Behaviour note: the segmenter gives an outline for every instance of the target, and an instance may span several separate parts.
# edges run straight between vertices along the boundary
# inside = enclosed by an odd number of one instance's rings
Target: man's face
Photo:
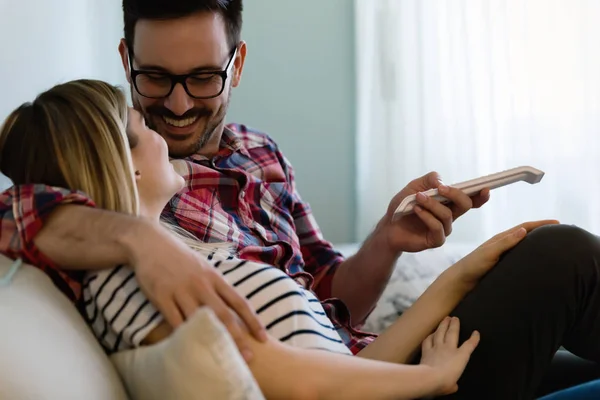
[[[225,70],[230,60],[232,64],[222,92],[219,96],[208,99],[197,99],[189,95],[181,84],[176,84],[171,94],[166,97],[155,99],[142,96],[134,88],[129,68],[129,52],[123,40],[119,48],[131,87],[133,106],[143,114],[149,126],[163,136],[167,143],[171,157],[184,157],[196,153],[209,155],[217,149],[222,134],[226,112],[230,101],[231,89],[239,84],[246,50],[245,44],[241,43],[233,59],[223,19],[218,13],[199,13],[188,17],[163,21],[141,20],[136,23],[132,62],[134,70],[162,73],[178,75],[183,74],[212,72]]]

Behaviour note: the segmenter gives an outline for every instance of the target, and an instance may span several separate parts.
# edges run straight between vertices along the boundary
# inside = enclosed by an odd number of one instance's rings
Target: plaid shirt
[[[358,331],[350,325],[350,315],[342,301],[331,297],[333,275],[344,259],[323,237],[308,204],[302,201],[296,189],[292,167],[272,140],[266,135],[249,129],[242,125],[228,125],[224,132],[219,152],[211,159],[198,155],[191,156],[177,166],[187,182],[185,188],[172,199],[163,212],[163,216],[173,220],[205,242],[230,242],[236,245],[240,258],[277,266],[293,278],[304,283],[314,291],[341,336],[354,354],[374,340],[374,335]],[[19,257],[45,271],[59,288],[75,301],[81,292],[80,276],[59,269],[35,247],[32,239],[41,228],[43,220],[58,204],[73,203],[94,206],[83,194],[40,185],[25,185],[11,188],[0,196],[0,251],[13,259]]]

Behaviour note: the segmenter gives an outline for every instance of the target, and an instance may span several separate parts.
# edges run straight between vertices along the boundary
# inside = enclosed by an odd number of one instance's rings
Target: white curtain
[[[535,186],[519,183],[493,191],[489,205],[458,220],[451,241],[477,243],[503,229],[526,220],[552,217],[600,233],[600,0],[356,0],[358,131],[357,147],[358,237],[364,238],[385,210],[392,196],[411,180],[431,170],[437,170],[448,184],[522,165],[531,165],[547,172],[542,182]]]

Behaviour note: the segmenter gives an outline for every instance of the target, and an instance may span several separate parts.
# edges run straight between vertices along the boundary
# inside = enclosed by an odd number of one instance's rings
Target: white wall
[[[118,42],[122,35],[121,0],[0,0],[0,85],[2,92],[0,99],[0,120],[4,120],[9,113],[23,102],[32,100],[38,93],[58,83],[77,78],[93,78],[102,79],[114,84],[126,84],[117,50]],[[7,179],[0,175],[0,189],[5,188],[9,183]]]
[[[246,124],[270,134],[278,143],[295,168],[298,187],[303,198],[308,201],[327,239],[338,243],[355,241],[355,177],[356,173],[355,140],[356,133],[355,116],[354,23],[353,0],[245,0],[243,37],[248,43],[248,56],[241,86],[234,91],[229,120]]]

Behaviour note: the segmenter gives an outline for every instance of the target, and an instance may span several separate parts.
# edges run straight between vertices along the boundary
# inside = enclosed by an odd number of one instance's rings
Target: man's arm
[[[356,254],[339,266],[334,278],[332,292],[346,303],[352,314],[353,323],[361,323],[373,309],[389,281],[395,265],[403,251],[417,252],[441,246],[451,232],[453,221],[473,207],[481,207],[489,198],[489,190],[484,190],[480,195],[470,198],[458,189],[441,186],[438,174],[434,172],[413,181],[392,199],[386,214],[380,221],[374,231]],[[425,196],[417,197],[419,203],[415,210],[415,214],[404,217],[394,222],[393,213],[396,208],[405,197],[411,194],[423,192],[431,188],[438,188],[443,195],[450,200],[450,204],[444,204]]]
[[[33,265],[45,268],[57,269],[56,265],[46,258],[37,247],[34,239],[43,228],[46,220],[58,207],[69,205],[82,205],[81,209],[93,208],[95,204],[82,193],[60,188],[56,188],[38,184],[25,185],[13,186],[0,194],[0,219],[2,223],[0,233],[0,252],[11,258],[20,258]],[[66,224],[73,224],[80,221],[67,219]]]
[[[143,234],[156,228],[150,222],[143,219],[118,213],[73,205],[63,205],[57,207],[47,218],[39,233],[32,239],[40,252],[49,258],[63,269],[82,270],[91,270],[109,268],[119,265],[131,263],[133,258],[132,251],[134,244],[135,238],[141,238]]]
[[[339,265],[333,278],[332,285],[332,296],[341,299],[350,310],[353,324],[358,324],[363,322],[375,307],[389,281],[396,262],[402,253],[391,251],[385,239],[375,231],[363,244],[358,252]]]
[[[84,195],[58,188],[53,188],[42,185],[24,185],[12,188],[0,195],[0,251],[12,258],[20,258],[38,267],[53,263],[52,269],[60,272],[58,267],[83,270],[98,269],[126,264],[134,270],[142,291],[161,313],[171,326],[176,327],[193,314],[201,305],[210,307],[227,328],[247,361],[251,356],[241,320],[259,341],[266,340],[266,334],[256,315],[245,298],[239,295],[209,263],[172,234],[155,222],[132,216],[75,205],[71,203],[93,205]]]
[[[351,314],[351,320],[353,324],[358,324],[363,322],[375,306],[388,282],[395,262],[401,253],[391,254],[383,241],[375,234],[368,239],[357,254],[345,260],[342,255],[333,248],[330,242],[325,240],[308,204],[303,201],[296,188],[293,168],[290,162],[279,152],[279,156],[292,192],[293,202],[292,216],[295,223],[296,232],[300,243],[306,271],[314,277],[313,290],[321,301],[333,298],[338,298],[344,302]]]
[[[344,301],[350,312],[353,324],[359,324],[363,322],[376,305],[383,291],[388,283],[396,261],[404,251],[417,252],[427,249],[441,246],[451,232],[453,221],[473,207],[481,207],[489,198],[489,190],[485,190],[478,196],[470,198],[458,189],[442,186],[438,173],[432,172],[411,182],[393,198],[386,214],[381,220],[372,234],[365,242],[357,254],[343,262],[333,265],[326,263],[317,263],[312,268],[329,278],[324,281],[329,294]],[[438,188],[443,195],[451,201],[446,205],[425,196],[417,197],[419,203],[415,209],[416,213],[402,218],[398,221],[393,221],[393,212],[403,199],[409,195],[425,191],[432,188]],[[305,250],[303,245],[303,254],[315,251],[320,255],[324,250],[323,246],[313,246]],[[312,228],[302,219],[301,230],[306,231],[311,230],[318,232],[316,224]],[[308,238],[313,242],[319,242],[319,239]],[[321,256],[325,261],[328,257]],[[322,272],[326,267],[326,273]]]

